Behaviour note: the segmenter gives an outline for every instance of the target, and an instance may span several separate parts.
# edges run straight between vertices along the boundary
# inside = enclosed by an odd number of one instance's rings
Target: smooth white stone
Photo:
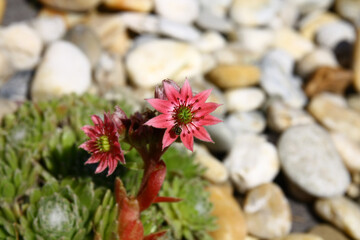
[[[229,111],[251,111],[257,109],[264,103],[265,99],[265,95],[263,91],[261,89],[253,87],[249,87],[251,88],[242,88],[227,90],[225,93],[226,104]]]
[[[282,168],[287,176],[302,190],[311,195],[317,197],[329,197],[338,196],[344,194],[350,182],[350,177],[332,141],[330,136],[324,129],[317,125],[313,124],[309,125],[300,125],[289,128],[282,134],[278,143],[278,150]]]
[[[289,53],[295,60],[299,60],[300,59],[307,54],[313,51],[315,47],[313,43],[312,42],[301,35],[298,32],[291,28],[285,28],[276,29],[275,34],[273,45],[274,48],[278,48],[283,50]]]
[[[45,43],[49,43],[58,40],[63,37],[66,31],[66,24],[62,17],[58,17],[40,16],[31,22],[32,27],[33,27],[38,34]]]
[[[245,134],[235,137],[234,144],[224,162],[225,167],[228,169],[230,176],[236,187],[240,192],[244,192],[255,187],[272,181],[280,170],[280,165],[276,149],[274,145],[266,141],[266,138],[251,134]]]
[[[241,47],[245,50],[253,53],[259,55],[263,55],[265,52],[271,45],[274,40],[274,34],[273,30],[266,28],[245,28],[241,27],[243,28],[238,28],[232,35],[233,40],[235,40],[239,45]]]
[[[221,123],[214,125],[206,126],[206,128],[210,135],[212,139],[216,144],[205,142],[203,143],[213,152],[228,152],[231,148],[233,144],[233,139],[234,137],[233,133],[226,124],[222,123]]]
[[[32,98],[36,100],[60,96],[71,93],[83,94],[89,87],[91,83],[91,67],[88,59],[83,52],[70,42],[62,41],[56,41],[49,46],[46,51],[43,59],[37,70],[32,84],[31,93]]]
[[[255,133],[259,133],[263,132],[266,126],[266,120],[264,116],[259,112],[255,111],[251,112],[236,112],[231,114],[225,119],[225,123],[229,128],[231,130],[232,134],[239,135],[240,135],[246,132]]]
[[[268,124],[270,128],[277,132],[281,132],[292,126],[308,124],[314,123],[315,121],[312,116],[302,109],[294,108],[290,106],[279,100],[273,100],[269,105],[267,110]]]
[[[316,40],[319,44],[321,46],[326,47],[330,49],[334,49],[337,45],[339,43],[342,41],[347,41],[351,43],[355,41],[356,35],[354,27],[350,23],[343,21],[335,21],[337,22],[332,22],[325,25],[319,28],[316,34]]]
[[[208,31],[201,35],[200,39],[192,44],[196,47],[196,48],[202,52],[207,53],[208,53],[219,50],[226,46],[226,41],[224,37],[219,33],[215,31]]]
[[[327,9],[333,4],[334,0],[290,0],[290,2],[297,6],[297,7],[301,13],[308,13],[320,10],[325,10]]]
[[[336,148],[338,151],[349,171],[354,172],[359,172],[360,170],[360,145],[356,142],[345,135],[340,133],[332,133],[331,136]]]
[[[315,204],[315,210],[321,217],[335,225],[339,228],[345,232],[354,239],[360,239],[360,206],[356,203],[347,198],[343,197],[335,197],[337,198],[325,199],[319,199]]]
[[[199,0],[199,2],[202,8],[205,9],[215,15],[219,17],[226,17],[228,11],[232,3],[232,0],[210,0],[212,1],[206,0]]]
[[[189,24],[193,22],[198,16],[199,12],[199,4],[197,0],[155,0],[155,10],[157,14],[163,17],[173,21],[185,24]]]
[[[216,158],[211,154],[207,148],[202,145],[194,144],[194,150],[195,154],[194,161],[204,168],[205,168],[205,173],[204,171],[203,177],[214,183],[222,183],[228,180],[229,176],[228,172],[224,165]]]
[[[178,82],[184,81],[186,77],[190,78],[201,74],[202,63],[201,60],[201,54],[192,46],[185,43],[172,40],[154,40],[139,45],[134,49],[128,53],[126,60],[126,68],[131,79],[135,85],[145,88],[151,88],[160,83],[164,79],[170,78]]]
[[[38,63],[40,59],[40,55],[43,48],[43,43],[40,37],[35,30],[30,27],[25,23],[16,23],[7,27],[0,29],[0,50],[6,55],[10,62],[13,67],[17,70],[29,70],[35,67]]]
[[[159,19],[157,16],[149,14],[133,12],[124,12],[119,15],[120,20],[121,20],[126,27],[138,33],[159,33]]]
[[[166,19],[167,18],[160,18],[159,23],[159,33],[177,39],[190,42],[194,42],[200,39],[201,35],[200,31],[196,28],[190,25],[181,23]]]
[[[221,32],[226,33],[230,32],[234,27],[233,23],[228,19],[226,18],[215,15],[211,12],[205,9],[200,12],[199,16],[196,21],[196,24],[200,27],[207,30],[213,30]]]
[[[337,63],[336,57],[332,51],[326,48],[318,48],[304,56],[297,64],[297,72],[300,76],[304,78],[312,74],[317,68],[325,66],[332,67],[334,67],[338,66],[338,61]]]
[[[261,85],[268,95],[273,96],[279,96],[288,104],[296,108],[302,108],[305,104],[307,100],[305,95],[301,87],[301,81],[297,78],[292,75],[294,60],[289,54],[281,50],[272,50],[267,53],[263,59],[261,66],[262,71],[261,80]]]
[[[230,15],[233,20],[237,23],[244,26],[250,26],[267,25],[275,16],[279,10],[281,5],[281,1],[277,0],[251,0],[253,1],[245,0],[234,0],[230,9]]]

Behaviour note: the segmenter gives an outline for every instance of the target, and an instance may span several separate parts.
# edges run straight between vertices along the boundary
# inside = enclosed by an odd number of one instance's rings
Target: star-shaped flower
[[[194,96],[188,80],[186,80],[183,86],[180,90],[174,84],[170,84],[168,80],[163,80],[163,87],[166,97],[150,99],[146,99],[156,110],[162,113],[146,122],[145,124],[157,128],[166,128],[162,142],[162,148],[164,149],[174,142],[179,136],[185,147],[192,151],[193,151],[193,138],[195,137],[201,140],[209,142],[213,142],[209,134],[203,126],[216,124],[222,121],[221,120],[209,114],[221,105],[210,102],[205,102],[211,93],[211,89],[199,93]]]
[[[119,134],[111,115],[109,113],[105,113],[103,122],[100,117],[96,115],[91,116],[94,126],[85,126],[81,128],[84,132],[90,139],[84,143],[79,146],[80,147],[92,154],[92,156],[84,163],[86,164],[99,163],[95,173],[99,173],[103,171],[108,167],[108,176],[112,174],[115,170],[119,161],[125,165],[124,155],[119,142]]]

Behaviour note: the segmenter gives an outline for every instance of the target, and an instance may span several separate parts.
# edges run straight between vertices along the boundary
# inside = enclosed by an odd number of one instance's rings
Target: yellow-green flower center
[[[110,145],[108,137],[105,135],[104,135],[99,138],[98,138],[97,142],[99,150],[103,152],[107,152],[110,151]]]
[[[190,108],[186,106],[182,106],[177,110],[176,117],[177,121],[181,124],[186,124],[191,122],[193,117],[193,115]]]

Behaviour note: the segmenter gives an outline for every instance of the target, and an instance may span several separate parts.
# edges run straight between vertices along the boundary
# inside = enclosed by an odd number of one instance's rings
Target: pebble
[[[326,220],[333,224],[345,232],[354,239],[360,239],[360,206],[354,202],[344,197],[335,197],[337,198],[324,199],[320,199],[316,201],[315,206],[316,213]]]
[[[291,212],[289,204],[282,191],[278,186],[272,183],[268,183],[257,187],[249,191],[246,196],[244,204],[244,210],[246,222],[250,234],[260,238],[273,238],[285,236],[290,232],[291,226]]]
[[[217,184],[226,182],[229,178],[229,174],[225,166],[218,159],[213,156],[205,146],[196,144],[195,143],[194,148],[195,153],[194,161],[201,166],[205,168],[205,170],[202,176],[213,183],[217,183]]]
[[[204,33],[203,33],[198,41],[197,41],[193,43],[196,48],[203,53],[211,53],[215,51],[219,50],[225,47],[226,45],[226,41],[224,37],[219,33],[215,31],[208,31]]]
[[[24,23],[16,23],[4,28],[0,29],[0,48],[3,52],[8,58],[12,66],[17,70],[29,70],[33,68],[38,64],[43,46],[42,40],[36,32],[36,31]],[[23,40],[26,39],[26,41]]]
[[[97,35],[91,28],[84,25],[77,25],[68,30],[64,39],[72,43],[78,47],[88,58],[90,62],[92,67],[96,65],[99,60],[101,53],[101,46],[100,41]]]
[[[268,126],[273,130],[277,132],[282,132],[290,127],[298,125],[310,124],[315,122],[313,118],[307,112],[302,109],[295,108],[287,104],[280,100],[273,100],[269,105],[267,109],[267,118]]]
[[[131,79],[136,86],[146,88],[151,88],[160,83],[164,79],[169,78],[175,80],[173,81],[182,82],[186,77],[190,78],[194,76],[200,75],[202,66],[200,53],[195,48],[188,44],[172,40],[154,40],[140,45],[128,53],[126,60],[126,68]],[[169,59],[176,59],[176,61],[169,61]]]
[[[278,150],[282,168],[289,179],[303,191],[315,197],[330,197],[344,194],[350,182],[350,176],[346,169],[331,140],[330,136],[324,129],[317,125],[313,124],[301,125],[292,127],[288,129],[282,134],[278,143]]]
[[[199,0],[200,5],[202,9],[205,9],[215,15],[222,18],[226,17],[228,11],[231,6],[232,2],[232,0],[214,0],[210,1],[206,0]]]
[[[243,26],[254,26],[265,25],[269,24],[276,15],[279,10],[281,5],[281,1],[277,0],[255,0],[251,1],[243,0],[234,0],[230,9],[230,17],[237,23]]]
[[[247,51],[248,51],[256,55],[259,55],[259,58],[265,54],[265,53],[271,45],[274,40],[274,34],[273,30],[266,28],[238,28],[237,30],[232,33],[231,37],[233,41],[236,41],[239,46]]]
[[[354,44],[355,48],[354,46],[353,59],[353,66],[352,66],[354,73],[354,85],[357,92],[360,92],[360,53],[360,29],[357,29],[356,36],[356,40]]]
[[[279,29],[275,31],[273,46],[275,48],[281,49],[285,51],[292,56],[295,60],[299,60],[307,54],[313,51],[315,47],[313,43],[309,40],[304,37],[294,30],[293,29],[284,27]]]
[[[0,24],[1,24],[5,10],[6,6],[6,4],[5,0],[1,0],[0,3]]]
[[[338,16],[330,12],[319,11],[315,11],[315,12],[305,15],[299,22],[299,28],[301,35],[308,39],[312,41],[315,37],[315,35],[319,28],[329,23],[334,22],[339,20]]]
[[[201,53],[202,63],[202,71],[200,71],[204,74],[208,72],[212,69],[216,67],[217,63],[215,57],[210,53]]]
[[[113,16],[99,15],[101,16],[96,16],[92,18],[88,21],[88,25],[94,30],[98,37],[100,41],[102,48],[112,53],[124,56],[128,51],[132,44],[127,32],[126,26],[123,20],[120,16]],[[94,41],[95,44],[95,38]]]
[[[344,234],[335,228],[330,225],[326,224],[319,224],[312,228],[309,233],[320,236],[321,237],[325,240],[350,240]]]
[[[225,124],[224,123],[220,123],[216,125],[206,126],[206,128],[210,135],[212,139],[216,144],[205,142],[204,144],[213,152],[220,153],[224,153],[228,152],[231,148],[233,144],[233,134],[229,127]]]
[[[336,94],[343,95],[348,86],[350,85],[353,79],[353,75],[352,71],[340,68],[328,67],[319,67],[304,87],[306,95],[310,98],[322,92],[331,92]]]
[[[13,101],[22,102],[26,101],[29,97],[29,90],[31,81],[34,74],[34,71],[21,71],[23,72],[18,72],[13,75],[0,89],[0,98],[5,98]]]
[[[253,87],[249,87],[247,88],[240,88],[232,89],[225,91],[224,95],[225,97],[227,108],[230,111],[250,111],[255,110],[261,107],[265,100],[265,93],[259,88]]]
[[[223,48],[213,53],[219,65],[254,65],[259,61],[262,56],[258,54],[252,52],[246,51],[248,50],[243,49],[241,45],[235,42],[230,42]]]
[[[330,49],[334,49],[339,43],[343,41],[347,41],[351,43],[354,42],[356,36],[354,26],[349,23],[345,21],[334,21],[336,22],[329,23],[319,28],[316,34],[316,40],[320,46],[322,46]]]
[[[43,17],[51,18],[56,17],[60,17],[65,23],[67,29],[70,28],[75,25],[78,24],[85,22],[88,20],[88,15],[82,12],[74,12],[66,11],[56,10],[52,8],[47,8],[45,5],[39,12],[38,17],[42,18]]]
[[[191,25],[181,23],[166,19],[167,18],[160,18],[159,23],[159,33],[169,37],[184,41],[193,42],[194,42],[199,40],[201,36],[201,32],[196,28]]]
[[[267,94],[271,96],[278,96],[282,99],[288,104],[296,108],[300,108],[304,106],[307,100],[305,95],[301,88],[301,84],[300,80],[292,75],[293,68],[294,62],[293,58],[286,52],[282,50],[276,49],[268,52],[263,59],[261,65],[262,74],[261,75],[261,80],[260,84]]]
[[[218,16],[213,13],[205,8],[200,12],[199,16],[196,20],[196,25],[197,25],[201,28],[208,30],[212,30],[217,31],[224,33],[227,33],[231,31],[234,27],[233,23],[228,19],[223,17]]]
[[[58,16],[51,17],[45,16],[41,16],[31,21],[31,25],[35,30],[38,34],[44,43],[48,43],[61,39],[64,35],[66,31],[66,24],[62,18]]]
[[[303,14],[310,13],[316,11],[323,11],[327,9],[333,4],[334,0],[292,0],[289,2],[293,2],[298,7],[299,11]]]
[[[82,94],[89,88],[91,81],[91,67],[87,57],[83,54],[81,50],[71,43],[64,41],[56,41],[49,46],[46,51],[43,59],[37,70],[32,83],[31,92],[31,96],[33,100],[47,99],[53,97],[61,96],[65,94],[73,93]]]
[[[226,158],[224,160],[224,166],[228,169],[231,179],[238,191],[243,193],[262,184],[271,182],[278,173],[280,169],[280,165],[275,146],[269,142],[263,137],[252,134],[244,134],[237,136],[234,140],[234,144]]]
[[[173,21],[185,24],[190,24],[198,17],[199,13],[199,5],[198,1],[194,0],[170,0],[172,1],[164,0],[155,0],[155,12],[160,16],[168,19]]]
[[[235,112],[228,115],[225,120],[225,124],[231,129],[233,135],[240,135],[247,132],[250,133],[262,133],[266,127],[266,120],[262,113],[257,111],[253,111],[251,112]]]
[[[155,16],[155,15],[143,13],[135,12],[124,12],[120,14],[119,13],[119,17],[125,26],[131,30],[137,33],[150,33],[155,34],[159,33],[159,17]]]
[[[326,240],[319,236],[313,234],[299,233],[293,233],[286,236],[285,237],[272,239],[273,240]]]
[[[0,124],[4,116],[14,113],[17,109],[18,108],[17,104],[13,101],[6,99],[0,98]]]
[[[219,65],[213,69],[206,75],[207,79],[219,87],[223,89],[236,88],[250,86],[254,85],[258,83],[260,78],[260,69],[253,65],[246,65]]]
[[[347,103],[349,107],[358,112],[360,112],[360,94],[356,95],[352,95],[347,99]]]
[[[210,185],[207,190],[210,194],[210,201],[213,205],[212,215],[217,218],[217,222],[218,228],[214,231],[209,233],[211,237],[215,240],[241,240],[245,239],[246,234],[247,230],[246,224],[243,212],[236,200],[226,187],[214,185]]]
[[[15,70],[13,68],[9,58],[8,57],[5,52],[4,52],[0,50],[0,87],[5,83],[8,81],[9,77],[10,77],[14,74]]]
[[[104,93],[111,90],[120,88],[126,85],[126,76],[124,64],[120,56],[103,52],[100,57],[98,62],[94,69],[94,78],[99,88],[100,92]]]
[[[42,3],[56,9],[60,9],[68,11],[86,11],[94,9],[100,4],[101,0],[74,0],[70,1],[58,0],[40,0]]]
[[[357,0],[336,0],[335,3],[335,8],[336,12],[344,18],[345,18],[351,21],[355,24],[358,24],[360,20],[359,15],[360,17],[360,8],[359,4]]]
[[[153,9],[154,5],[154,1],[152,0],[133,0],[129,1],[125,0],[102,0],[103,4],[108,8],[114,10],[123,10],[127,11],[144,12],[149,12]]]
[[[336,148],[343,160],[345,164],[349,171],[354,172],[360,171],[360,148],[359,144],[346,136],[340,133],[332,133],[331,136]]]
[[[342,133],[357,142],[360,142],[360,113],[347,107],[346,104],[346,100],[341,98],[340,103],[333,101],[334,95],[329,93],[324,93],[313,97],[308,107],[309,112],[323,125],[327,128],[333,131]],[[341,101],[345,101],[342,105]]]
[[[297,62],[297,64],[296,68],[297,72],[301,77],[306,78],[313,74],[315,70],[321,67],[327,66],[328,67],[337,67],[338,65],[338,61],[337,63],[336,57],[332,51],[326,48],[316,48],[315,50],[309,53]]]

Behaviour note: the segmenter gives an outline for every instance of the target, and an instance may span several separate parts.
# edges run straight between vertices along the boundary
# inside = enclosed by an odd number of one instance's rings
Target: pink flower
[[[220,105],[215,103],[205,102],[211,93],[211,89],[199,93],[194,96],[188,81],[186,80],[183,86],[179,91],[176,86],[177,85],[171,84],[167,81],[163,81],[163,87],[166,97],[150,99],[147,100],[156,110],[162,113],[146,122],[145,124],[157,128],[166,128],[162,142],[162,148],[164,149],[174,142],[179,136],[185,147],[192,151],[193,151],[193,136],[204,141],[213,142],[209,134],[203,126],[216,124],[222,121],[221,120],[209,114],[215,110]]]
[[[87,164],[99,163],[95,173],[99,173],[104,171],[108,167],[108,176],[112,174],[116,168],[119,161],[125,165],[125,161],[123,152],[119,143],[119,134],[110,114],[105,112],[104,117],[104,123],[99,116],[94,115],[91,117],[94,124],[94,126],[84,126],[82,129],[85,133],[90,139],[78,147],[82,148],[93,155],[84,163]]]

